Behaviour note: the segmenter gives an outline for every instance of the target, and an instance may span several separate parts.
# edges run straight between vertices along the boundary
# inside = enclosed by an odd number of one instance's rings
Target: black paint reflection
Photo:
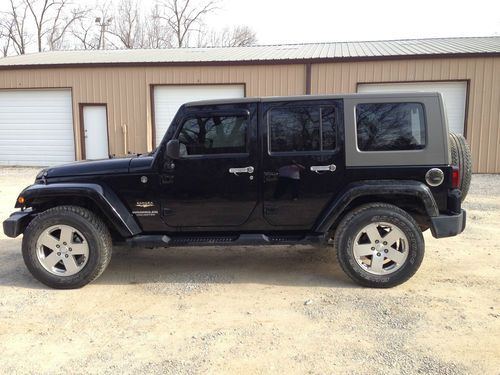
[[[278,169],[278,180],[274,194],[274,199],[287,199],[288,197],[293,200],[299,199],[301,171],[305,170],[305,167],[293,160],[291,164],[283,166]]]

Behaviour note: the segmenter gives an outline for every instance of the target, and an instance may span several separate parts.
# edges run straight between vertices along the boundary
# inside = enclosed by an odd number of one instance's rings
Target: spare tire
[[[449,133],[449,141],[451,152],[451,161],[452,165],[459,167],[460,171],[460,179],[458,188],[462,191],[462,202],[464,201],[468,193],[471,181],[472,171],[472,158],[470,149],[465,138],[461,134]]]

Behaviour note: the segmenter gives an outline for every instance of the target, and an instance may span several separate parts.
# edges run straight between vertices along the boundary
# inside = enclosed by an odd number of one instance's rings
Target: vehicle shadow
[[[115,246],[111,262],[103,274],[93,284],[108,285],[149,284],[218,284],[251,283],[292,286],[321,286],[331,288],[358,288],[343,273],[331,249],[301,246],[237,247],[195,247],[156,249],[134,248]],[[0,239],[0,286],[33,289],[47,289],[47,287],[35,280],[27,269],[23,261],[20,248],[20,240]]]
[[[276,246],[248,247],[240,246],[238,247],[205,247],[158,249],[132,249],[124,247],[115,247],[112,261],[107,270],[95,283],[102,284],[189,283],[212,284],[245,283],[256,283],[274,285],[301,286],[317,286],[347,288],[357,287],[344,275],[331,249],[326,249],[302,246]]]

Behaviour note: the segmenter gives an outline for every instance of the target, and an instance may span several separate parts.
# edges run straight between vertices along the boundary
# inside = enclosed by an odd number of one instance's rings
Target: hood
[[[122,158],[107,159],[88,161],[81,161],[48,168],[45,175],[47,178],[58,177],[76,176],[97,175],[127,173],[129,170],[129,166],[132,158],[128,157]]]

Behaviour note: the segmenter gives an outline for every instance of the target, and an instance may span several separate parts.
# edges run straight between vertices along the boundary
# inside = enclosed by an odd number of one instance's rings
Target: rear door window
[[[426,144],[426,126],[424,112],[424,106],[420,103],[364,103],[356,105],[356,120],[357,142],[359,151],[383,151],[406,150],[419,150],[425,148]]]
[[[337,133],[336,130],[336,118],[335,107],[331,106],[325,106],[316,105],[312,106],[290,106],[273,108],[268,111],[267,115],[269,139],[268,142],[269,153],[298,152],[307,152],[330,151],[335,150]]]

